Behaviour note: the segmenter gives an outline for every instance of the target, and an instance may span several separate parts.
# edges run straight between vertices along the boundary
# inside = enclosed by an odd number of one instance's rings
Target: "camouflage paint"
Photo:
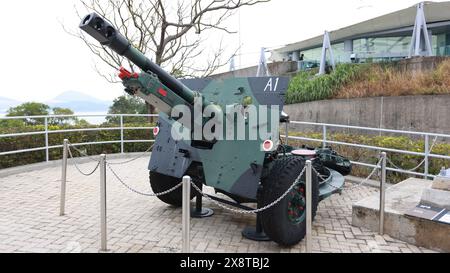
[[[162,113],[158,123],[160,131],[156,139],[155,146],[149,166],[150,170],[174,177],[181,178],[193,161],[202,163],[207,185],[242,197],[255,199],[263,168],[266,152],[262,151],[261,147],[263,140],[220,140],[209,150],[191,147],[191,141],[175,141],[170,133],[171,127],[176,121],[170,119],[168,115]],[[241,104],[250,98],[253,106],[259,106],[261,101],[269,106],[279,105],[282,111],[284,94],[287,88],[288,80],[284,78],[271,77],[273,78],[238,78],[216,81],[202,79],[182,81],[188,87],[202,94],[205,100],[219,106],[223,109],[228,105]],[[156,92],[161,86],[143,82],[140,86],[150,86],[148,90],[140,90],[145,96],[141,94],[140,97],[147,97],[152,93],[159,96]],[[267,88],[265,92],[268,81],[279,82],[276,90]],[[187,160],[179,150],[189,150],[190,156]],[[246,121],[245,126],[247,139],[249,135],[250,125]],[[278,130],[273,132],[271,139],[278,139]],[[133,84],[139,83],[139,79],[133,80]],[[225,119],[224,129],[227,123]],[[270,121],[270,115],[267,120]]]

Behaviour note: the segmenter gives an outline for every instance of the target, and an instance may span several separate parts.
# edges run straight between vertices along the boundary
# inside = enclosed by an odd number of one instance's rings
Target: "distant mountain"
[[[44,102],[53,108],[56,107],[68,108],[72,109],[75,113],[84,112],[108,112],[109,107],[113,103],[110,101],[104,101],[83,93],[75,91],[68,91],[62,93],[51,100]]]
[[[76,113],[96,112],[101,113],[106,113],[111,105],[112,105],[112,101],[107,101],[98,99],[89,95],[80,92],[74,91],[68,91],[60,94],[54,98],[50,100],[43,102],[53,108],[55,107],[68,108],[72,110]],[[11,107],[15,107],[23,102],[12,99],[0,96],[0,114],[3,113],[3,114]]]
[[[6,113],[6,112],[10,107],[14,107],[22,103],[16,100],[4,97],[0,97],[0,113]]]

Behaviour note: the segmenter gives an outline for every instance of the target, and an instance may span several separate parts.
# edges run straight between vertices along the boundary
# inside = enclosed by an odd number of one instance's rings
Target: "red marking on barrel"
[[[167,91],[161,88],[158,90],[158,93],[164,97],[167,97],[167,93],[168,95]]]

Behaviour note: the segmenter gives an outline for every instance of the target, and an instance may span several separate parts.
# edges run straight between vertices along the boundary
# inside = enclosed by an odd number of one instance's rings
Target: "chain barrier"
[[[223,204],[220,202],[213,199],[202,191],[194,182],[191,182],[193,188],[206,199],[223,209],[238,214],[256,214],[268,210],[281,202],[300,182],[301,177],[305,174],[306,170],[306,166],[305,166],[298,177],[285,193],[271,203],[261,208],[253,210],[247,210],[235,209]],[[132,192],[139,195],[149,197],[157,197],[166,195],[180,188],[184,184],[181,182],[172,188],[160,193],[146,193],[135,189],[125,182],[112,167],[114,165],[122,165],[130,163],[144,156],[147,152],[151,151],[154,146],[153,144],[144,154],[130,160],[116,163],[111,163],[107,162],[107,166],[115,178],[126,188]],[[347,189],[349,191],[362,186],[370,180],[377,170],[381,168],[382,159],[380,159],[376,166],[366,179],[354,186]],[[100,161],[92,159],[91,157],[87,156],[90,160],[97,162],[97,164],[93,171],[89,173],[84,173],[75,162],[75,167],[82,175],[89,176],[95,173],[100,165]],[[313,166],[312,169],[323,182],[329,178],[320,174]],[[74,159],[71,149],[72,145],[69,145],[68,151],[71,159]],[[83,155],[87,154],[75,148],[76,151]],[[330,184],[328,185],[338,190],[341,189]]]
[[[110,165],[123,165],[128,164],[137,160],[144,157],[144,156],[148,156],[145,154],[149,152],[153,149],[154,145],[154,144],[150,146],[152,147],[150,147],[140,155],[132,159],[125,161],[121,162],[117,162],[107,163]]]
[[[223,209],[236,213],[241,214],[255,214],[264,211],[273,207],[283,200],[300,182],[301,177],[303,176],[306,170],[306,166],[302,171],[298,177],[287,191],[281,196],[273,202],[262,208],[257,209],[253,210],[242,210],[234,209],[224,205],[221,203],[213,199],[208,195],[203,192],[194,182],[191,182],[193,188],[198,192],[205,198]],[[108,168],[117,180],[126,188],[132,192],[142,196],[151,197],[156,197],[165,195],[170,193],[176,190],[181,187],[183,183],[181,182],[172,188],[166,191],[159,193],[145,193],[135,189],[127,184],[119,175],[115,172],[110,163],[107,163]]]
[[[74,165],[78,172],[85,176],[90,176],[94,174],[96,172],[100,165],[100,160],[95,159],[87,154],[87,153],[77,148],[69,142],[68,151],[69,155],[71,159],[75,159],[72,152],[71,148],[72,148],[82,156],[92,161],[92,162],[96,162],[97,164],[94,169],[90,172],[86,173],[81,170],[79,166],[75,161]],[[147,155],[145,154],[149,152],[153,149],[154,145],[150,146],[145,152],[137,157],[133,158],[133,159],[122,162],[118,162],[108,163],[108,165],[123,165],[128,164],[137,160]]]
[[[271,208],[280,203],[300,182],[301,177],[306,173],[306,167],[304,167],[299,176],[289,188],[286,192],[277,199],[271,203],[261,208],[253,210],[245,210],[235,209],[223,204],[220,202],[215,200],[208,195],[203,192],[194,182],[191,182],[192,187],[200,194],[206,199],[221,208],[228,211],[238,214],[256,214],[262,212]],[[112,167],[112,165],[120,165],[126,162],[122,162],[120,163],[107,163],[108,168],[116,179],[126,188],[132,192],[139,195],[149,197],[156,197],[165,195],[170,193],[176,190],[181,187],[183,183],[181,182],[172,188],[160,193],[145,193],[141,191],[135,189],[125,182],[117,173]],[[373,176],[376,172],[381,166],[382,159],[380,159],[373,170],[366,179],[354,186],[347,189],[348,190],[352,190],[362,186],[366,184]],[[329,178],[322,176],[313,166],[312,169],[321,180],[324,181]],[[328,185],[334,188],[339,190],[341,189],[330,184]],[[151,150],[153,146],[148,149]],[[134,158],[133,161],[138,159]]]
[[[391,165],[398,170],[410,172],[416,171],[418,169],[426,162],[426,156],[416,167],[407,170],[400,167],[395,164],[391,159],[387,157],[387,162]],[[429,151],[429,153],[432,153],[433,150],[435,145],[437,144],[438,137],[435,137]]]
[[[253,210],[242,210],[231,208],[213,199],[208,195],[202,192],[202,190],[196,185],[192,182],[191,183],[193,188],[205,198],[211,202],[224,209],[231,212],[239,214],[256,214],[264,211],[273,207],[282,201],[299,183],[301,178],[304,174],[306,171],[306,167],[304,167],[304,168],[298,177],[287,191],[281,196],[273,202],[261,208]]]
[[[99,160],[92,157],[87,154],[86,152],[79,149],[75,146],[69,142],[68,145],[69,143],[69,151],[70,153],[70,148],[72,148],[82,156],[85,158],[86,158],[92,161],[93,162],[99,162]],[[71,155],[72,159],[74,158]]]
[[[159,193],[145,193],[135,189],[130,186],[122,179],[120,177],[112,168],[110,163],[107,163],[108,168],[117,180],[125,187],[132,192],[142,196],[151,197],[156,197],[165,195],[170,193],[176,190],[181,187],[183,183],[181,182],[174,187],[166,191]]]
[[[91,172],[87,173],[83,172],[78,165],[73,156],[71,149],[72,146],[69,144],[68,148],[68,152],[71,159],[74,161],[74,165],[78,172],[84,176],[88,176],[87,177],[92,175],[96,172],[100,165],[100,160],[93,160],[98,163],[97,164],[93,170]],[[90,157],[88,158],[92,160]]]
[[[378,170],[381,168],[381,164],[383,159],[381,158],[376,165],[373,170],[369,175],[369,176],[359,183],[358,184],[346,189],[347,190],[353,190],[360,187],[364,186],[373,176],[376,172]],[[327,180],[329,178],[322,176],[313,166],[312,168],[313,170],[319,178],[320,179],[323,181]],[[335,186],[330,184],[327,184],[331,187],[336,189],[337,190],[341,190],[341,188]]]

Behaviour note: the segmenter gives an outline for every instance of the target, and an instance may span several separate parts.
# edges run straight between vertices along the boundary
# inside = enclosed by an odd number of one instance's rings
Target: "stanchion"
[[[69,142],[67,139],[64,139],[63,148],[62,170],[61,181],[61,186],[60,207],[60,216],[63,216],[65,213],[66,190],[67,174],[67,166]]]
[[[384,230],[385,210],[385,199],[386,179],[386,164],[387,156],[386,152],[382,152],[381,155],[382,160],[381,161],[381,167],[380,188],[380,200],[379,221],[379,234],[382,235],[384,234]]]
[[[190,206],[191,177],[187,176],[183,177],[183,186],[182,190],[183,194],[182,199],[182,252],[185,253],[190,253]]]
[[[311,253],[312,251],[312,163],[309,159],[307,162],[306,160],[306,249],[307,253]]]
[[[107,250],[107,214],[106,191],[106,156],[107,155],[103,154],[100,157],[100,208],[101,212],[100,213],[101,221],[100,225],[101,229],[101,249],[99,250],[106,252]]]
[[[194,207],[191,211],[191,217],[194,218],[206,218],[210,217],[214,215],[214,211],[212,209],[203,207],[203,196],[201,192],[197,192],[196,197],[196,202],[195,209]],[[200,184],[199,187],[202,192],[203,190],[203,185],[202,183],[198,183]]]

